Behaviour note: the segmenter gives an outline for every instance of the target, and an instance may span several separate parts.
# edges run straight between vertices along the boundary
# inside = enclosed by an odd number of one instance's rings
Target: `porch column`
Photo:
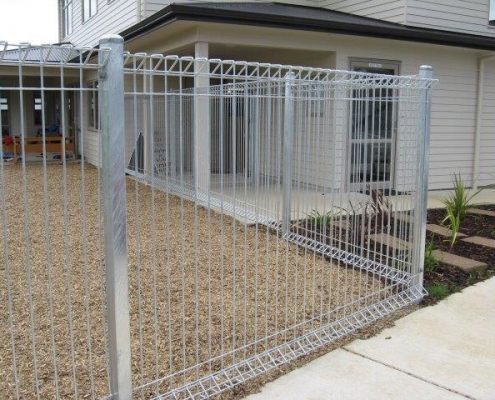
[[[144,169],[148,180],[150,181],[154,175],[154,167],[153,163],[154,157],[153,153],[154,145],[152,142],[154,138],[151,128],[151,122],[150,113],[151,103],[153,96],[149,96],[145,95],[143,99],[142,114],[142,130],[144,142]],[[153,93],[153,88],[151,82],[151,74],[145,73],[142,78],[142,87],[143,93]],[[151,70],[152,66],[150,61],[146,61],[150,63],[147,67]],[[136,142],[132,145],[136,145],[136,157],[138,152],[138,151]],[[139,105],[135,104],[136,108]]]
[[[195,91],[194,102],[194,133],[193,137],[194,165],[194,176],[196,195],[207,193],[210,187],[210,176],[211,172],[210,161],[210,144],[211,140],[210,129],[210,108],[208,92],[208,88],[210,84],[208,56],[208,43],[198,41],[195,45],[195,68],[194,87]]]

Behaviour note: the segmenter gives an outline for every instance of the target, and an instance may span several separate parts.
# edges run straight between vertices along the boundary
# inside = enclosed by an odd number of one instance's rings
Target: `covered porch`
[[[42,61],[30,59],[29,55],[35,53],[36,47],[25,50],[26,63],[28,66],[20,68],[3,66],[0,84],[0,98],[2,138],[1,158],[5,161],[18,162],[24,160],[28,162],[40,162],[44,160],[58,162],[64,158],[68,160],[76,160],[79,149],[78,140],[80,140],[82,103],[86,100],[86,96],[81,89],[80,75],[77,71],[62,67],[58,68],[49,67],[44,70]],[[35,62],[40,63],[39,67],[30,66]]]

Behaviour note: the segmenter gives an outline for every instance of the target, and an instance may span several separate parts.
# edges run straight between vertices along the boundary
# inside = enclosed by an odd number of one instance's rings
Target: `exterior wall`
[[[383,20],[396,23],[405,23],[406,0],[327,0],[321,2],[320,6],[337,11]]]
[[[86,128],[84,131],[84,136],[82,140],[82,144],[84,147],[84,157],[87,162],[91,164],[96,166],[100,166],[101,157],[100,138],[100,133],[94,130],[90,130]]]
[[[320,7],[337,11],[414,26],[436,29],[440,29],[487,36],[495,36],[495,28],[488,26],[489,0],[439,0],[435,1],[423,0],[287,0],[280,3],[294,4],[315,7]],[[100,37],[109,33],[117,33],[131,26],[144,18],[150,16],[172,2],[168,0],[124,0],[114,1],[110,3],[106,0],[98,0],[98,13],[83,24],[82,19],[82,0],[73,0],[73,33],[60,40],[71,42],[76,45],[96,45]],[[182,0],[177,3],[191,2],[194,0]],[[270,0],[256,0],[260,2],[267,2]]]
[[[452,173],[459,172],[470,185],[473,171],[476,104],[477,92],[478,60],[480,53],[473,50],[379,39],[310,33],[256,29],[247,31],[245,27],[240,28],[215,25],[210,29],[205,29],[200,33],[203,40],[226,45],[233,44],[251,46],[262,43],[268,48],[287,49],[300,49],[335,52],[336,56],[336,68],[341,69],[349,69],[349,59],[354,57],[387,60],[397,60],[401,62],[401,75],[417,74],[421,65],[428,64],[433,66],[435,77],[440,80],[434,91],[432,113],[431,157],[430,162],[430,189],[451,188]],[[495,130],[495,119],[490,118],[491,109],[486,108],[484,123],[485,139]],[[251,55],[250,50],[243,49],[248,59],[256,58],[256,48]],[[495,91],[495,74],[491,82]],[[493,93],[493,105],[495,108],[495,93]],[[489,161],[490,152],[484,158]],[[491,96],[489,91],[485,96]]]
[[[137,7],[138,4],[136,0],[122,0],[114,1],[110,3],[106,0],[98,0],[98,7],[96,15],[83,23],[82,18],[82,0],[73,0],[73,29],[71,34],[64,38],[61,38],[62,41],[70,42],[77,46],[92,46],[96,45],[101,37],[106,34],[122,32],[121,31],[138,22]]]
[[[81,147],[83,150],[86,161],[96,166],[100,166],[101,157],[100,134],[97,130],[89,128],[88,124],[89,120],[89,109],[88,105],[89,97],[88,99],[89,93],[85,91],[83,98],[84,103],[82,108],[83,110],[82,121],[80,122],[81,130],[81,135],[79,138],[79,155],[81,155]],[[91,71],[85,78],[86,84],[96,79],[96,71]]]
[[[489,26],[489,4],[490,0],[437,0],[433,1],[429,0],[407,0],[406,21],[407,25],[417,26],[429,28],[453,31],[486,36],[495,36],[495,28]]]
[[[423,45],[391,43],[371,46],[359,46],[357,39],[350,39],[340,52],[337,52],[338,58],[337,66],[342,69],[349,68],[349,57],[363,57],[380,59],[401,60],[401,75],[417,74],[421,64],[428,64],[433,67],[435,77],[440,80],[434,91],[432,109],[430,159],[430,177],[429,181],[430,189],[441,189],[451,187],[452,172],[460,172],[463,177],[470,182],[473,167],[474,153],[474,140],[477,88],[478,56],[467,51]]]
[[[276,62],[276,58],[287,62],[290,57],[292,65],[309,64],[307,57],[308,52],[314,52],[318,61],[324,60],[321,55],[328,54],[328,68],[349,69],[350,58],[364,58],[386,60],[396,60],[401,62],[401,75],[417,74],[421,65],[428,64],[433,65],[435,77],[441,81],[435,88],[433,102],[430,173],[430,189],[451,188],[452,173],[459,172],[470,185],[473,173],[478,66],[479,52],[474,50],[379,39],[262,28],[239,27],[217,24],[204,24],[198,28],[195,36],[210,44],[210,58],[239,59],[239,54],[244,54],[243,59]],[[495,107],[495,73],[493,63],[488,63],[486,70],[486,83],[485,102],[480,160],[480,172],[487,171],[493,166],[493,154],[495,123],[494,113]],[[97,145],[92,147],[88,144],[87,157],[92,151],[98,160]],[[299,62],[293,57],[301,50],[307,51]],[[263,59],[263,54],[270,54],[270,59]],[[485,172],[484,180],[488,181],[490,175]],[[90,143],[93,133],[89,133],[88,141]],[[339,165],[344,166],[344,158]],[[319,63],[318,67],[325,67]],[[143,48],[139,51],[148,51]]]

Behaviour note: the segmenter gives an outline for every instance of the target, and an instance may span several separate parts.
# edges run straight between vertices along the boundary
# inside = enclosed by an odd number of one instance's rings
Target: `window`
[[[489,5],[489,24],[491,25],[495,25],[495,0],[490,0]]]
[[[96,82],[91,82],[87,85],[90,89],[88,93],[88,125],[90,129],[99,130],[99,118],[98,95],[98,82],[94,81]]]
[[[43,121],[43,117],[42,102],[41,94],[35,94],[34,97],[34,124],[37,125],[42,125]]]
[[[370,187],[382,190],[393,189],[395,162],[395,150],[397,127],[397,93],[393,88],[374,87],[370,84],[369,88],[353,89],[351,97],[348,166],[350,172],[349,185],[355,190],[365,190]],[[363,73],[372,73],[390,75],[399,75],[400,62],[385,60],[350,58],[350,70]]]
[[[63,34],[64,38],[67,36],[72,33],[72,1],[74,0],[63,0]]]
[[[11,135],[10,134],[9,113],[9,101],[5,94],[4,93],[0,99],[1,121],[2,137]]]
[[[83,0],[83,22],[86,21],[96,14],[97,10],[97,0]]]

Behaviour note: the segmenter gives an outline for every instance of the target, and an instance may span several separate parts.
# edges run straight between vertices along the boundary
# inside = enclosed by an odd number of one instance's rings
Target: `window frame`
[[[99,88],[99,84],[98,80],[88,81],[87,87],[91,90],[88,90],[88,96],[87,100],[88,110],[87,122],[89,130],[99,131],[100,127],[99,112],[99,92],[98,94]]]
[[[42,96],[40,92],[34,93],[33,98],[33,100],[34,122],[35,126],[41,126],[43,123],[43,116],[44,112],[43,107],[43,101]]]
[[[82,13],[82,22],[84,23],[88,21],[97,14],[98,10],[98,0],[83,0],[81,1]],[[85,11],[90,10],[87,12]]]
[[[6,115],[1,117],[1,127],[0,125],[1,132],[1,136],[3,139],[4,133],[4,129],[6,129],[6,131],[9,136],[11,135],[10,114],[10,97],[8,93],[2,93],[0,96],[0,113],[5,113]],[[1,100],[5,100],[5,102],[3,101]]]
[[[71,34],[73,31],[73,0],[63,0],[62,7],[63,30],[63,36],[64,38]]]
[[[347,149],[346,160],[348,171],[352,171],[352,148],[353,144],[358,144],[362,146],[374,145],[375,144],[390,146],[391,157],[390,162],[390,172],[388,172],[389,180],[373,181],[365,182],[372,187],[381,190],[394,189],[396,176],[397,164],[397,146],[399,134],[398,129],[398,121],[399,105],[394,105],[394,109],[390,111],[392,115],[391,138],[365,138],[353,137],[353,120],[354,116],[353,104],[355,99],[351,92],[351,101],[349,107],[349,123],[346,144]],[[402,61],[396,60],[381,59],[357,57],[349,57],[349,70],[354,71],[359,68],[365,68],[376,69],[378,74],[380,70],[394,70],[394,75],[401,75]],[[353,175],[350,172],[345,183],[348,190],[359,191],[364,189],[363,182],[352,182]]]

